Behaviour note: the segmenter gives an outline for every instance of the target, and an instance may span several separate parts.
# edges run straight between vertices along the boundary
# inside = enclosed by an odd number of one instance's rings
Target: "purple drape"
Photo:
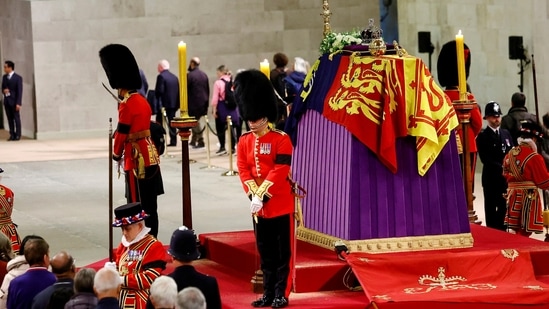
[[[466,233],[470,232],[467,209],[456,143],[454,134],[425,176],[420,176],[417,171],[417,159],[415,139],[411,137],[396,139],[398,170],[396,174],[391,173],[377,158],[374,154],[355,138],[343,127],[327,120],[315,110],[308,110],[298,122],[297,139],[294,152],[293,172],[294,178],[309,192],[303,201],[303,213],[306,227],[333,236],[349,240]]]

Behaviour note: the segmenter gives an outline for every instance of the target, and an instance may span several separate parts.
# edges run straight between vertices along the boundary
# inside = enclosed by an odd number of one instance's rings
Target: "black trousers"
[[[173,120],[178,109],[165,108],[167,121],[168,133],[170,138],[169,141],[169,145],[173,145],[173,146],[177,145],[177,129],[172,127],[171,124],[170,126],[172,120]],[[157,122],[163,126],[164,126],[164,120],[163,116],[161,112],[156,113],[156,122]]]
[[[225,149],[227,123],[226,119],[222,119],[219,117],[215,119],[216,131],[220,145],[220,149]],[[232,127],[231,138],[231,148],[234,149],[237,142],[242,133],[242,127],[240,123],[239,125],[235,125]]]
[[[483,187],[484,201],[484,206],[486,225],[488,227],[505,231],[506,229],[504,222],[507,211],[507,206],[506,199],[502,196],[506,192],[506,188],[497,187],[491,186]]]
[[[291,215],[284,215],[273,218],[262,218],[258,217],[258,223],[254,223],[254,229],[256,237],[256,242],[260,256],[261,268],[263,272],[263,279],[264,295],[271,297],[286,297],[286,291],[290,271],[291,253]]]
[[[135,176],[131,175],[132,171],[126,171],[126,197],[128,203],[141,201],[142,208],[149,216],[144,220],[147,227],[151,228],[150,234],[156,238],[158,234],[158,229],[159,225],[158,214],[157,196],[164,193],[163,184],[160,168],[158,165],[145,167],[145,178],[137,180]],[[131,187],[135,188],[138,194],[132,193]],[[134,181],[134,186],[130,186],[130,181]],[[136,195],[138,200],[133,200]]]
[[[10,105],[5,102],[4,103],[4,104],[6,115],[8,121],[10,137],[11,139],[20,138],[21,136],[21,127],[20,112],[15,110],[16,109],[16,105]]]

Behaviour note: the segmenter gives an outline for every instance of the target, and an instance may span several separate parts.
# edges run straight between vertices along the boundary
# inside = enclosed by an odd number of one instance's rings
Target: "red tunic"
[[[150,136],[150,120],[152,112],[150,106],[144,97],[136,93],[132,93],[125,96],[124,100],[119,105],[119,116],[117,129],[114,138],[113,155],[119,157],[124,155],[124,170],[128,171],[159,164],[159,157]]]
[[[512,228],[538,233],[543,232],[542,204],[538,188],[545,190],[549,189],[549,174],[547,170],[542,156],[536,152],[527,144],[521,143],[520,145],[513,148],[506,156],[503,163],[503,174],[508,182],[507,198],[508,212],[505,222]]]
[[[20,239],[15,226],[12,221],[11,216],[13,208],[14,198],[14,194],[12,190],[0,184],[0,231],[7,236],[11,243],[14,254],[18,254],[20,247],[21,240]]]
[[[119,273],[123,278],[122,288],[119,301],[120,308],[137,309],[145,309],[147,301],[149,297],[149,288],[154,280],[159,277],[165,266],[166,255],[162,243],[148,233],[143,239],[127,247],[122,244],[119,245],[116,251],[116,264],[118,265]]]
[[[239,174],[244,190],[248,196],[257,195],[263,200],[264,205],[257,215],[261,217],[271,218],[287,214],[292,214],[294,211],[294,198],[288,176],[290,171],[291,156],[293,149],[289,136],[285,133],[276,129],[272,129],[264,135],[260,137],[250,132],[244,134],[239,138],[237,153],[237,162]]]

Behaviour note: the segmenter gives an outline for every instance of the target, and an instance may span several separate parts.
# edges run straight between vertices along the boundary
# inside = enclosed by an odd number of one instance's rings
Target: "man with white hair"
[[[175,308],[175,305],[177,297],[177,285],[174,279],[170,277],[166,276],[160,276],[153,282],[150,288],[150,300],[155,309],[168,308]]]
[[[179,292],[177,295],[177,299],[176,308],[179,309],[206,309],[207,307],[206,301],[204,296],[202,292],[198,288],[194,287],[187,287]]]
[[[170,65],[166,59],[160,61],[157,68],[159,73],[156,80],[155,91],[155,95],[159,102],[161,107],[164,107],[168,122],[170,141],[168,146],[176,146],[177,140],[176,129],[171,127],[170,124],[180,106],[180,97],[179,78],[169,71]],[[163,123],[161,113],[157,113],[157,123]]]
[[[118,300],[121,288],[121,279],[118,273],[114,270],[110,268],[102,268],[95,274],[93,286],[94,291],[98,299],[96,309],[120,309]]]

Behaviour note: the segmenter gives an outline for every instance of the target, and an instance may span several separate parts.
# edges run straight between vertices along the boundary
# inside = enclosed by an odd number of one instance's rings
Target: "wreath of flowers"
[[[141,212],[135,215],[121,218],[119,219],[115,219],[113,223],[113,226],[118,227],[125,225],[129,225],[143,220],[149,216],[148,213],[147,215],[143,209]]]
[[[321,42],[319,50],[321,54],[332,53],[342,50],[346,46],[362,43],[361,32],[357,30],[347,32],[337,33],[332,32],[326,35]]]

